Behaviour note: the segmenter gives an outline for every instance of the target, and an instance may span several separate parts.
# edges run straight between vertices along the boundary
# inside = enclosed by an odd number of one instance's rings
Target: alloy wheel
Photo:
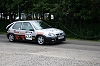
[[[44,44],[45,42],[44,37],[43,36],[39,36],[37,40],[38,42],[38,44]]]
[[[15,38],[13,34],[10,34],[9,37],[9,41],[12,42],[16,39]]]

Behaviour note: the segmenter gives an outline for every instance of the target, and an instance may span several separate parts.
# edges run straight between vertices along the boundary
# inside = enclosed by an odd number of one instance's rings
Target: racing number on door
[[[26,32],[25,35],[26,40],[32,40],[32,32]]]

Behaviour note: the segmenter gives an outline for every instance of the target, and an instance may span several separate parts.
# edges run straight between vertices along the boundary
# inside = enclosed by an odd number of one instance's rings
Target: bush
[[[9,20],[3,19],[1,19],[0,22],[0,32],[2,33],[6,31],[6,27],[9,23]]]
[[[71,38],[80,39],[84,39],[88,40],[86,39],[91,40],[99,40],[100,38],[100,23],[89,23],[81,24],[77,23],[79,24],[74,23],[68,24],[70,23],[65,22],[65,24],[62,22],[46,21],[52,26],[63,30],[64,30],[66,34],[67,38]]]

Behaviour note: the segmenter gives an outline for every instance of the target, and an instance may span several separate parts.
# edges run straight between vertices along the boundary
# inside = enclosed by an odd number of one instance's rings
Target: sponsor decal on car
[[[37,36],[39,34],[44,35],[44,32],[37,32]]]
[[[20,32],[15,30],[14,29],[14,33],[17,34]]]

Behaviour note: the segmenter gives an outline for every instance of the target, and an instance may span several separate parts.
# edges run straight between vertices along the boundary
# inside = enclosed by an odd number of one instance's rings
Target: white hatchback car
[[[54,43],[59,42],[65,41],[67,39],[65,38],[66,34],[64,33],[65,32],[59,29],[53,28],[45,22],[41,20],[29,20],[31,21],[27,20],[29,21],[16,21],[10,24],[6,27],[7,31],[7,37],[9,40],[11,42],[19,40],[28,40],[37,42],[39,44],[44,44],[48,42]]]

